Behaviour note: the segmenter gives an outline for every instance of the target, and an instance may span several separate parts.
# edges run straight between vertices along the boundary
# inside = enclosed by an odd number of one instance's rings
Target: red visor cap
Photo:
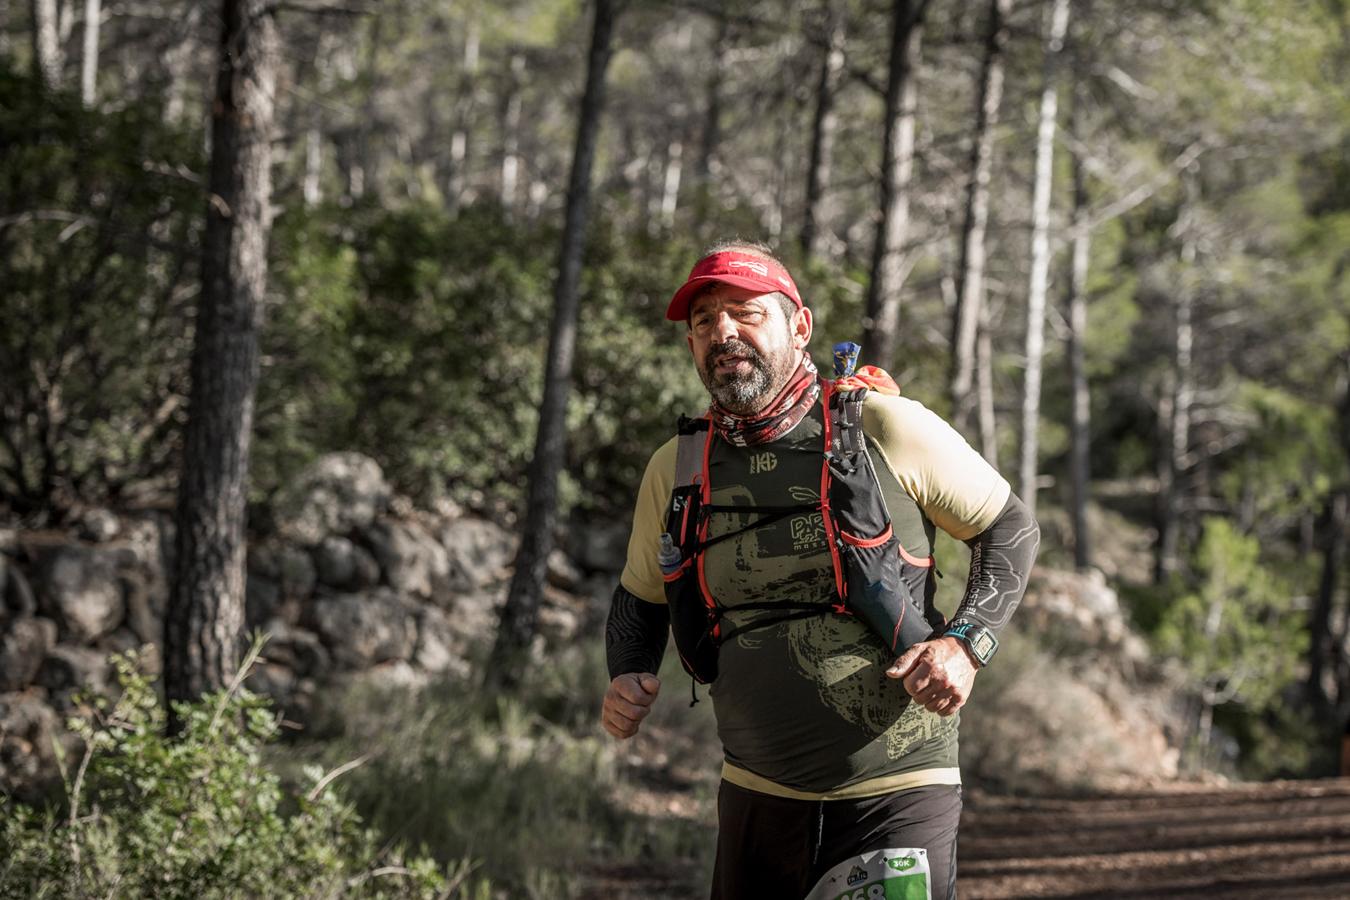
[[[763,293],[780,292],[787,296],[800,308],[804,306],[795,284],[786,270],[775,261],[756,255],[731,251],[710,254],[695,265],[686,281],[673,296],[666,313],[667,320],[681,322],[688,321],[690,303],[703,287],[711,283],[723,283]]]

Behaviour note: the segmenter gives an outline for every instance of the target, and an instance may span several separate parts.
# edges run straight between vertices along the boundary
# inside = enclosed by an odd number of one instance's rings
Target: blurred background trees
[[[625,517],[647,456],[703,398],[677,329],[661,319],[667,298],[707,240],[732,233],[777,243],[818,315],[817,346],[869,334],[869,362],[890,368],[908,394],[955,418],[975,445],[1039,495],[1049,563],[1090,567],[1112,552],[1119,527],[1146,530],[1154,557],[1121,579],[1139,625],[1193,668],[1198,752],[1213,755],[1217,727],[1267,772],[1316,769],[1269,751],[1283,734],[1338,734],[1350,707],[1346,498],[1350,496],[1350,103],[1350,20],[1343,2],[1067,3],[1012,3],[740,0],[719,4],[627,0],[616,21],[578,289],[580,306],[558,515],[563,524]],[[594,9],[582,0],[295,2],[276,5],[282,51],[272,143],[273,225],[249,494],[261,524],[270,496],[318,453],[351,448],[375,457],[401,491],[426,504],[448,499],[509,522],[522,515],[545,382],[545,358]],[[207,128],[220,22],[215,6],[149,0],[8,2],[0,7],[0,496],[5,516],[28,525],[59,525],[86,505],[167,504],[180,466],[206,210]],[[1213,629],[1207,654],[1190,644]]]

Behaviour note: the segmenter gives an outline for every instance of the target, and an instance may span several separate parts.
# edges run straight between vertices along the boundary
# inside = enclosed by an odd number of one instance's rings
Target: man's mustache
[[[725,359],[729,357],[742,357],[749,361],[754,367],[761,367],[763,360],[759,353],[750,345],[735,339],[711,347],[704,366],[710,371]]]

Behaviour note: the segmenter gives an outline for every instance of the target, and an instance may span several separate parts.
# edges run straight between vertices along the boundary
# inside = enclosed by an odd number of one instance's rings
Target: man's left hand
[[[977,670],[976,666],[962,641],[954,637],[945,636],[913,645],[904,652],[886,672],[887,677],[901,679],[906,691],[921,705],[928,710],[943,716],[951,716],[964,705],[969,695]]]

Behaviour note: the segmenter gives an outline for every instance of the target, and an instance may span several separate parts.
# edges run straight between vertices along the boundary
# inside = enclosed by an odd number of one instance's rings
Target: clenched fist
[[[619,739],[629,739],[637,732],[642,721],[648,715],[660,689],[660,681],[655,675],[648,673],[628,673],[614,677],[605,695],[602,710],[602,725],[609,734]]]
[[[978,668],[963,644],[958,638],[944,636],[936,639],[916,644],[907,649],[885,673],[890,678],[901,679],[906,691],[925,709],[943,716],[950,716],[962,707],[968,698]]]

